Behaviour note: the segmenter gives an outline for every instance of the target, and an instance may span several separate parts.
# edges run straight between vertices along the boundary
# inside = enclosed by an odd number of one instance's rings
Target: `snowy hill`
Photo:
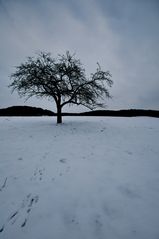
[[[130,239],[159,239],[159,120],[155,118],[120,118],[80,117],[65,117],[63,125],[56,125],[56,117],[11,117],[0,117],[0,238],[5,239],[15,238],[20,239],[26,239],[30,238],[41,239]]]

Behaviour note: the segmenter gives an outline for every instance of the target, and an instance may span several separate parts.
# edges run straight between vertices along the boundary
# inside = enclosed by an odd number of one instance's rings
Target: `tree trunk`
[[[57,124],[62,123],[62,109],[60,105],[58,106],[57,107]]]

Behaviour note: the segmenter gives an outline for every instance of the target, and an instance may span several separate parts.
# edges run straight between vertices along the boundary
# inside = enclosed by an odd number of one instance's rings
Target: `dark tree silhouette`
[[[106,86],[112,87],[113,82],[111,79],[111,74],[107,71],[102,71],[100,66],[97,62],[97,68],[95,73],[91,74],[90,78],[86,78],[85,70],[82,65],[79,59],[77,59],[67,51],[65,55],[60,55],[59,54],[57,58],[53,58],[50,53],[46,53],[42,52],[35,57],[28,57],[26,62],[16,67],[16,71],[11,76],[12,83],[8,86],[12,88],[12,91],[17,90],[20,96],[27,96],[26,100],[27,99],[33,96],[42,97],[53,98],[56,104],[57,110],[57,123],[62,123],[62,108],[67,104],[71,104],[82,105],[90,109],[93,109],[97,107],[104,107],[104,104],[97,102],[98,98],[100,101],[104,99],[104,97],[111,98],[108,90]]]

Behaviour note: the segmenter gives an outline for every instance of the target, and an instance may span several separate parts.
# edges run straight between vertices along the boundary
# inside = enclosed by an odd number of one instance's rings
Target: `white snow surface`
[[[0,117],[0,238],[7,239],[78,239],[159,239],[159,119],[143,117],[134,118],[80,117],[64,117],[63,125],[56,125],[56,118],[52,117]]]

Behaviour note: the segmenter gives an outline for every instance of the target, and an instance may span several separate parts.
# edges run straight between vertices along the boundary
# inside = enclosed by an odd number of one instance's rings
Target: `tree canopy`
[[[57,123],[62,123],[62,108],[67,104],[71,104],[82,105],[90,109],[93,109],[97,107],[105,107],[105,104],[103,102],[104,98],[111,98],[110,94],[107,87],[111,87],[113,83],[110,72],[108,71],[103,71],[98,63],[96,71],[90,75],[90,77],[86,76],[85,70],[80,60],[75,58],[75,54],[71,55],[68,50],[65,55],[59,55],[55,58],[52,57],[51,53],[42,52],[35,57],[28,57],[26,61],[20,65],[16,67],[16,70],[11,76],[12,83],[8,86],[12,88],[12,91],[17,90],[20,96],[23,97],[23,95],[27,99],[33,96],[51,98],[55,101],[57,109]]]

